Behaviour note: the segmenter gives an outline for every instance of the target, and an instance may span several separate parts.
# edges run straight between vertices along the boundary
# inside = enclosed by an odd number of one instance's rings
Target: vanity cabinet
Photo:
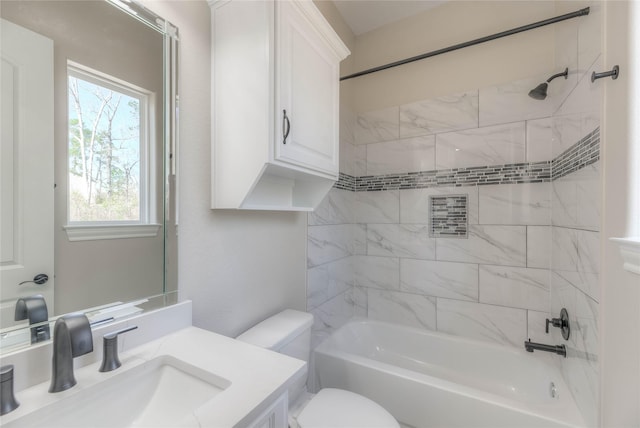
[[[253,421],[249,424],[249,428],[288,428],[288,394],[286,393],[281,396]]]
[[[312,210],[317,206],[338,178],[339,128],[339,64],[350,52],[311,1],[254,1],[232,0],[210,2],[212,13],[212,208],[227,208],[281,210]]]

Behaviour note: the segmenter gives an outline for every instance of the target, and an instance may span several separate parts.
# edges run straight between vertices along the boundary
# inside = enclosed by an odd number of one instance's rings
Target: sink
[[[80,382],[76,387],[62,393],[68,395],[59,400],[26,415],[4,426],[8,428],[15,427],[47,427],[84,428],[88,426],[109,428],[122,427],[200,427],[196,415],[197,410],[231,385],[229,381],[171,356],[161,356],[124,371],[124,365],[114,376],[85,388],[81,388]]]

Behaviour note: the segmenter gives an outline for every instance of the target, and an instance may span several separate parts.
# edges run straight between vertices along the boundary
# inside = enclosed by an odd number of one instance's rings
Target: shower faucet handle
[[[545,331],[548,335],[549,331],[549,326],[550,324],[556,327],[561,329],[563,338],[568,341],[570,334],[570,329],[568,311],[564,308],[562,308],[559,318],[546,319],[545,324]]]

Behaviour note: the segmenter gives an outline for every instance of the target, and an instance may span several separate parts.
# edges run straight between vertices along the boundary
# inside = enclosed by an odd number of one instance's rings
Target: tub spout
[[[564,345],[550,345],[537,343],[533,342],[532,343],[530,339],[524,342],[524,345],[527,352],[532,352],[535,350],[550,352],[560,355],[566,358],[566,349]]]

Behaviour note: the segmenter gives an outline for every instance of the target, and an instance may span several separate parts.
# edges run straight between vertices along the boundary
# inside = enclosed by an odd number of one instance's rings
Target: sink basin
[[[231,385],[229,381],[169,356],[161,356],[128,370],[118,369],[119,373],[101,382],[96,383],[86,388],[81,388],[80,380],[74,388],[59,394],[69,394],[64,398],[24,416],[5,426],[6,428],[17,427],[63,427],[68,428],[79,427],[195,427],[199,426],[195,413],[199,407],[208,402]]]

